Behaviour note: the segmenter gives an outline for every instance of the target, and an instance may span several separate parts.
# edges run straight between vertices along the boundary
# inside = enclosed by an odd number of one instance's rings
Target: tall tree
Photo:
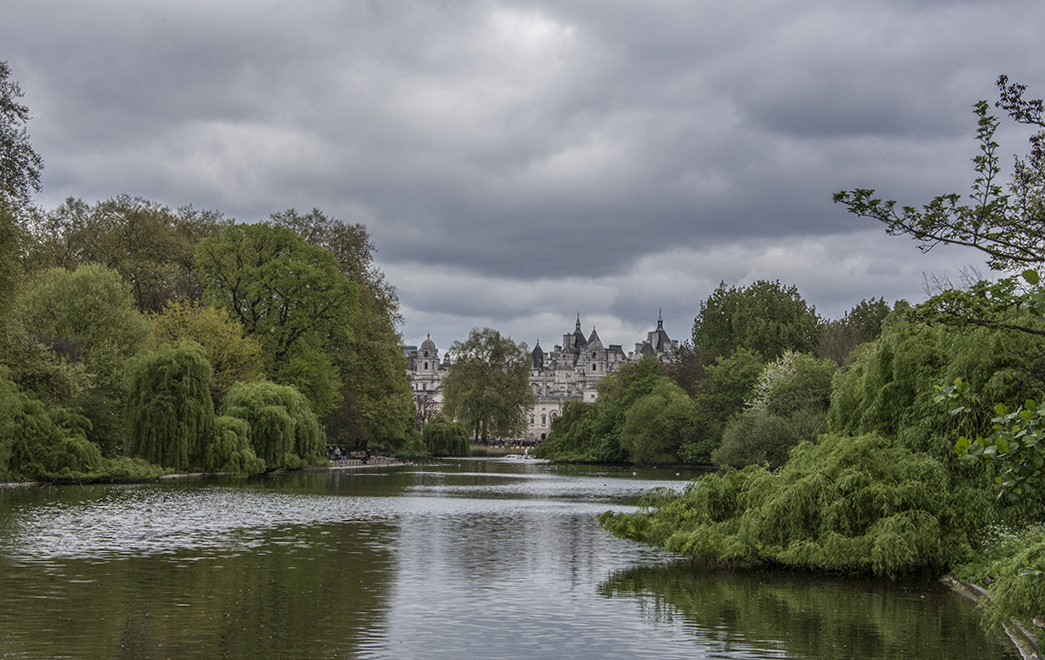
[[[728,354],[738,349],[743,348],[759,353],[763,360],[773,360],[789,350],[800,352],[813,352],[819,340],[820,322],[814,308],[807,305],[795,286],[786,287],[778,281],[773,282],[760,280],[745,288],[729,287],[722,283],[701,306],[694,323],[692,336],[694,347]]]
[[[273,223],[292,229],[310,243],[330,250],[336,258],[341,273],[359,285],[360,312],[351,321],[352,341],[330,346],[330,353],[343,381],[341,403],[323,419],[330,435],[343,444],[355,438],[357,447],[373,443],[393,444],[404,436],[413,423],[412,391],[406,373],[406,363],[400,347],[402,342],[397,327],[401,320],[396,292],[373,262],[375,247],[364,225],[347,223],[327,216],[317,208],[303,215],[290,209],[270,216]]]
[[[70,198],[50,212],[34,214],[29,223],[33,238],[28,259],[31,267],[58,267],[73,269],[84,263],[99,263],[117,271],[130,284],[138,308],[144,311],[159,311],[170,300],[197,301],[203,288],[193,273],[195,247],[203,238],[217,237],[228,222],[217,212],[196,210],[189,206],[173,210],[161,204],[141,198],[122,195],[91,206],[81,200]]]
[[[289,228],[262,223],[253,225],[232,225],[224,230],[220,239],[203,239],[196,250],[196,273],[205,287],[205,300],[227,309],[231,317],[241,323],[248,334],[256,337],[263,347],[266,375],[277,383],[297,386],[311,401],[316,413],[322,415],[332,410],[338,402],[341,383],[328,351],[329,347],[342,345],[352,340],[351,323],[358,310],[357,285],[340,273],[336,259],[330,251],[308,243]]]
[[[443,382],[444,414],[463,423],[476,441],[492,437],[517,438],[525,427],[527,411],[534,405],[535,397],[529,386],[530,354],[525,343],[517,344],[509,338],[490,328],[472,330],[467,340],[454,342],[449,351],[452,367]]]
[[[0,201],[8,201],[16,202],[21,206],[28,205],[32,192],[40,190],[40,176],[43,166],[41,157],[35,151],[30,144],[26,125],[30,117],[28,107],[17,101],[24,95],[16,81],[9,80],[10,69],[6,62],[0,62]]]

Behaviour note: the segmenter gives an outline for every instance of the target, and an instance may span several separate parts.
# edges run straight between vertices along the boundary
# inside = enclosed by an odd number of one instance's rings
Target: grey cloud
[[[623,330],[645,328],[658,295],[691,309],[671,322],[683,325],[720,280],[742,283],[745,277],[805,278],[824,309],[842,310],[865,298],[921,287],[919,272],[904,264],[872,268],[868,241],[843,238],[881,229],[851,217],[829,200],[838,189],[871,186],[901,201],[923,202],[935,193],[967,190],[974,152],[972,102],[992,96],[994,76],[1005,72],[1045,95],[1045,81],[1037,65],[1043,20],[1038,1],[822,3],[805,0],[751,0],[739,3],[673,1],[310,3],[296,5],[258,2],[156,3],[39,0],[5,8],[0,40],[35,117],[29,130],[46,163],[42,203],[53,205],[70,194],[92,201],[125,192],[218,211],[251,222],[283,208],[319,208],[346,221],[366,223],[408,311],[427,322],[451,325],[521,323],[538,330],[546,312],[569,322],[578,309]],[[752,245],[800,243],[815,235],[843,237],[827,243],[854,258],[832,255],[832,281],[815,281],[800,249],[782,250],[774,261]],[[671,267],[660,274],[650,270],[650,259]],[[1022,138],[1002,151],[1023,150]]]

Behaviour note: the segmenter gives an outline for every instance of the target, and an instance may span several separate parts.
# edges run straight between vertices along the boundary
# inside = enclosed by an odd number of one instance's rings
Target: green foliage
[[[425,446],[430,454],[434,456],[451,456],[464,457],[469,455],[470,450],[467,430],[460,423],[451,421],[441,416],[438,416],[425,425],[422,433]]]
[[[715,362],[705,367],[705,377],[696,384],[696,391],[693,395],[694,419],[694,430],[691,440],[683,444],[679,451],[680,457],[686,463],[711,463],[711,453],[721,445],[726,424],[743,410],[763,370],[761,358],[758,353],[742,348],[727,356],[718,358]]]
[[[660,493],[653,502],[655,509],[633,514],[606,512],[599,519],[614,534],[657,545],[679,554],[727,564],[822,568],[850,572],[897,573],[924,566],[942,569],[952,557],[967,551],[965,520],[954,515],[947,470],[936,460],[898,447],[878,435],[851,437],[825,436],[818,445],[805,443],[793,450],[791,460],[775,473],[754,466],[720,475],[710,475],[691,485],[681,497],[666,498]]]
[[[660,378],[649,394],[640,397],[626,410],[619,440],[621,446],[628,454],[631,463],[679,463],[677,452],[685,444],[692,441],[694,428],[692,420],[694,414],[692,401],[676,383],[665,376]]]
[[[0,476],[12,479],[68,480],[97,478],[104,474],[105,462],[98,447],[87,439],[85,430],[89,423],[83,416],[64,408],[45,406],[42,402],[24,393],[0,371]]]
[[[761,280],[745,288],[727,287],[723,282],[700,307],[700,311],[694,321],[692,337],[694,346],[727,354],[743,348],[759,353],[765,359],[775,359],[787,351],[814,352],[819,341],[820,323],[814,308],[807,306],[795,286],[785,287],[779,281],[773,282]]]
[[[250,428],[248,423],[240,418],[225,416],[217,416],[214,420],[214,429],[213,438],[205,447],[201,467],[206,472],[227,472],[253,474],[265,471],[265,462],[258,458],[250,441]]]
[[[593,403],[588,403],[578,400],[569,400],[564,403],[561,414],[551,420],[551,431],[547,439],[538,445],[534,453],[537,458],[553,458],[560,461],[573,462],[596,462],[594,426],[600,409]]]
[[[455,342],[450,349],[452,367],[443,382],[443,412],[449,417],[463,423],[475,440],[493,437],[518,438],[525,427],[526,414],[536,400],[529,386],[530,354],[525,344],[517,344],[493,329],[472,329],[468,340]]]
[[[271,216],[272,222],[292,229],[311,244],[325,248],[333,254],[343,275],[358,284],[360,311],[351,321],[352,341],[336,343],[328,349],[343,381],[340,404],[322,419],[329,434],[343,444],[365,446],[372,442],[389,446],[396,445],[413,425],[413,394],[406,373],[405,359],[400,349],[401,339],[396,326],[401,320],[396,292],[373,263],[374,245],[365,227],[359,224],[351,225],[327,216],[316,208],[303,215],[291,209]]]
[[[972,439],[962,435],[955,444],[955,452],[964,461],[998,465],[1000,474],[995,479],[1003,494],[1012,502],[1033,496],[1040,491],[1045,463],[1045,405],[1040,405],[1030,399],[1021,407],[1012,412],[1002,403],[996,404],[990,434]],[[969,384],[958,378],[950,385],[937,387],[941,393],[936,401],[950,404],[951,415],[974,412],[969,406],[971,397]]]
[[[129,454],[178,471],[202,465],[207,447],[214,434],[214,410],[209,387],[212,371],[201,346],[185,342],[176,347],[166,346],[156,353],[141,353],[127,364],[127,391],[130,422]]]
[[[894,312],[882,298],[862,301],[847,312],[842,319],[823,322],[817,356],[823,358],[833,360],[837,365],[842,365],[859,345],[877,339],[885,322]],[[896,303],[895,310],[903,312],[909,309],[908,302],[900,300]]]
[[[115,401],[122,399],[124,361],[143,347],[149,332],[148,324],[135,307],[130,288],[116,271],[94,264],[86,264],[71,272],[57,267],[44,271],[33,278],[21,300],[20,317],[26,330],[70,361],[82,362],[92,377],[93,385]]]
[[[1021,621],[1029,627],[1033,626],[1033,619],[1045,613],[1045,529],[1036,525],[1014,536],[1000,541],[992,553],[995,559],[986,566],[981,576],[986,579],[991,596],[985,604],[989,617],[989,624],[996,629],[1013,619]]]
[[[903,320],[887,324],[876,344],[866,350],[835,381],[827,425],[831,432],[857,434],[875,432],[896,437],[904,447],[928,453],[950,465],[957,460],[953,450],[953,437],[960,434],[972,437],[986,433],[989,419],[967,414],[952,415],[938,402],[936,386],[960,378],[973,384],[969,392],[984,401],[1024,401],[1038,396],[1041,384],[1035,375],[1039,363],[1037,342],[1030,335],[977,329],[959,332],[944,326],[928,327]]]
[[[202,238],[216,236],[227,223],[218,212],[200,212],[188,206],[174,210],[153,201],[122,195],[93,205],[69,197],[62,205],[50,211],[33,215],[30,224],[33,239],[26,259],[34,269],[55,267],[73,270],[86,263],[97,263],[118,272],[131,288],[136,307],[142,311],[160,311],[170,300],[198,301],[202,288],[192,271],[195,246]]]
[[[226,309],[217,307],[206,307],[187,301],[173,301],[168,303],[161,313],[152,316],[152,347],[156,350],[166,344],[175,344],[181,341],[191,341],[202,346],[213,369],[212,394],[217,405],[235,381],[250,382],[258,380],[262,365],[261,347],[256,338],[244,336],[242,325],[230,318]]]
[[[266,377],[280,383],[295,386],[308,396],[318,414],[328,413],[338,403],[340,382],[336,368],[327,352],[329,347],[343,345],[351,340],[351,322],[358,310],[357,285],[339,272],[338,263],[330,251],[307,243],[290,229],[261,223],[253,225],[233,225],[226,228],[219,239],[203,239],[196,250],[196,273],[205,288],[207,302],[224,307],[263,347]]]
[[[837,368],[833,361],[816,359],[811,355],[788,352],[765,366],[755,387],[748,405],[750,409],[780,416],[786,416],[800,410],[807,409],[826,412],[830,404],[832,380]]]
[[[791,449],[803,442],[815,442],[826,426],[824,412],[811,409],[802,409],[784,417],[764,410],[749,410],[730,421],[723,433],[722,443],[711,455],[711,463],[739,468],[749,465],[763,465],[775,470],[787,461]]]
[[[256,455],[264,461],[266,467],[272,469],[296,469],[303,464],[312,465],[324,464],[325,460],[322,454],[326,441],[325,435],[306,397],[295,388],[266,381],[252,383],[236,383],[230,390],[225,399],[222,410],[224,416],[239,418],[248,422],[250,440]]]

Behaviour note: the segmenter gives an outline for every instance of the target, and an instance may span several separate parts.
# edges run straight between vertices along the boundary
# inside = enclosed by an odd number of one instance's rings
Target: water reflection
[[[1020,658],[1012,646],[1000,636],[987,636],[980,627],[980,615],[940,583],[928,578],[896,583],[886,579],[841,578],[779,572],[709,572],[685,562],[615,572],[599,589],[609,598],[632,598],[638,600],[643,617],[654,626],[681,629],[708,652],[708,657],[864,659],[909,658],[948,660],[954,658]]]
[[[934,583],[915,587],[886,583],[820,580],[793,576],[700,574],[661,551],[612,537],[598,526],[595,516],[606,509],[632,510],[641,494],[654,487],[682,488],[688,475],[662,471],[550,465],[536,461],[463,460],[394,469],[283,474],[263,479],[0,491],[0,657],[146,658],[150,657],[355,658],[644,658],[713,657],[870,658],[909,657],[1000,658],[1017,656],[979,631],[977,614]]]

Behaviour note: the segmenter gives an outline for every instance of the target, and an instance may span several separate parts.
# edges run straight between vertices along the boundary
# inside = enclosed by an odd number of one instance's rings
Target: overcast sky
[[[937,249],[924,256],[904,237],[888,237],[878,223],[850,215],[830,200],[836,191],[867,186],[904,203],[921,204],[937,193],[968,191],[976,148],[974,102],[998,97],[993,82],[1002,73],[1028,85],[1033,98],[1045,95],[1041,48],[1045,14],[1041,0],[676,0],[543,2],[176,0],[0,0],[0,61],[7,61],[31,111],[30,136],[45,165],[40,205],[51,209],[70,196],[93,202],[124,193],[178,206],[189,204],[250,223],[279,210],[319,208],[330,216],[367,225],[377,246],[377,262],[401,296],[404,340],[417,345],[429,332],[441,350],[476,327],[490,326],[532,346],[559,344],[580,313],[584,331],[629,349],[655,326],[660,308],[670,337],[687,339],[700,304],[722,282],[743,286],[763,278],[795,285],[822,316],[836,319],[864,298],[923,300],[925,276],[949,276],[984,260],[965,251]],[[1027,130],[1001,132],[1003,163],[1026,151]]]

